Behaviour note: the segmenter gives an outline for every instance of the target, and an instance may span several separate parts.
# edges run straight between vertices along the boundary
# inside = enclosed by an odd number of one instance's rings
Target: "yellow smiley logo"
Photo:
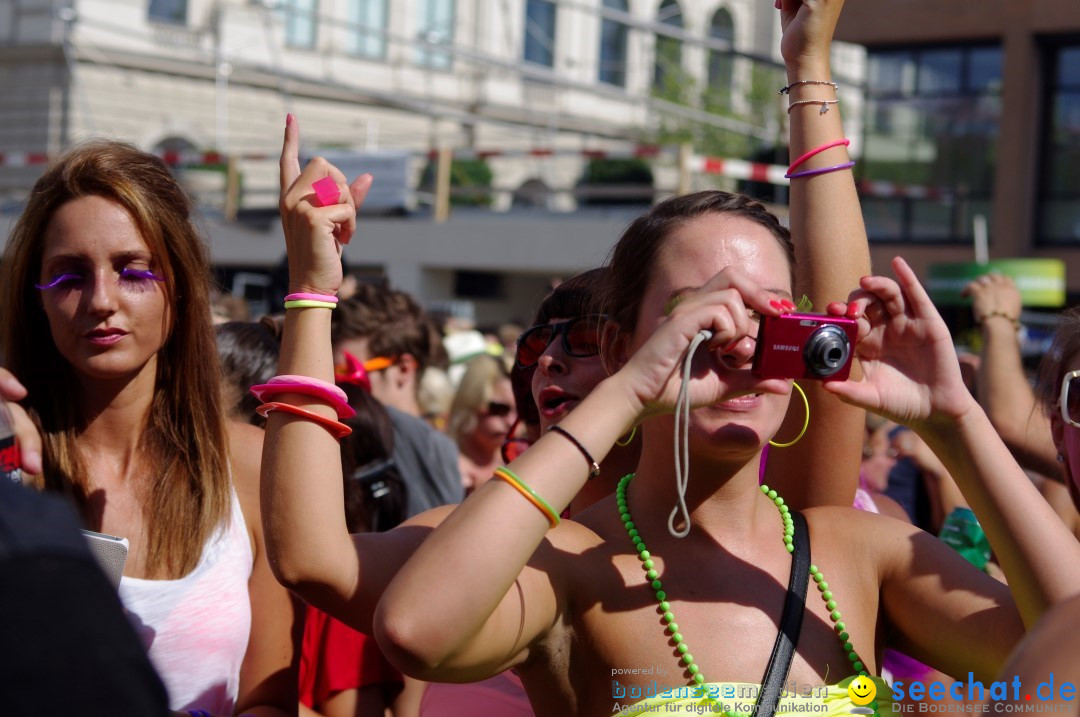
[[[865,676],[859,676],[850,683],[848,689],[848,693],[849,697],[854,704],[861,706],[867,705],[873,701],[876,696],[876,687],[872,680]]]

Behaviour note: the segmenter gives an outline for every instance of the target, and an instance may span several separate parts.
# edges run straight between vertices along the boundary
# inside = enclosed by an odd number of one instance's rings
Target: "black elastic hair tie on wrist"
[[[584,456],[590,467],[589,478],[592,479],[600,475],[600,469],[599,465],[582,443],[567,431],[559,426],[555,425],[549,428],[549,432],[555,432],[563,436],[571,442]]]

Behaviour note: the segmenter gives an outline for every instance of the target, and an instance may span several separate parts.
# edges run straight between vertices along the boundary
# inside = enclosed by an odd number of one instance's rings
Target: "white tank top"
[[[150,580],[122,576],[119,594],[132,622],[168,691],[170,708],[174,710],[203,709],[215,715],[232,715],[237,698],[240,668],[247,648],[251,624],[248,581],[252,571],[253,556],[243,516],[236,493],[232,491],[230,522],[219,528],[207,543],[197,566],[191,573],[177,580]]]

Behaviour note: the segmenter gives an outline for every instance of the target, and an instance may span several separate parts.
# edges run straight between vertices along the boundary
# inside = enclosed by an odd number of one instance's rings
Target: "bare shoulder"
[[[879,510],[882,515],[888,516],[909,524],[912,522],[906,511],[897,501],[883,494],[874,494],[873,499]]]
[[[616,554],[630,551],[632,545],[614,507],[614,496],[609,496],[570,519],[563,519],[559,526],[549,532],[530,564],[540,567],[565,580],[567,585],[580,593],[586,586],[601,587],[604,575],[609,574]]]
[[[850,507],[832,506],[820,506],[801,511],[806,518],[813,546],[832,553],[849,553],[853,559],[858,553],[860,559],[869,560],[880,566],[887,562],[904,561],[909,558],[919,543],[926,539],[937,540],[912,524],[887,515],[868,512]]]
[[[264,433],[262,429],[251,424],[234,421],[227,421],[227,431],[231,476],[247,525],[249,533],[261,532],[260,491],[260,472]]]
[[[911,524],[888,515],[875,513],[844,506],[822,506],[805,509],[801,511],[805,518],[812,533],[830,537],[845,538],[860,535],[865,539],[868,531],[886,536],[903,535],[921,531]]]

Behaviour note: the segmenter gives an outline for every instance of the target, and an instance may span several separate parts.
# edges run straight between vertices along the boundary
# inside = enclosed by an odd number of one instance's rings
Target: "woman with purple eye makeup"
[[[120,142],[100,142],[78,147],[56,161],[37,182],[4,251],[0,273],[0,351],[7,369],[0,369],[7,399],[13,399],[11,373],[25,388],[25,396],[13,410],[21,421],[28,415],[40,434],[40,453],[35,441],[26,442],[28,482],[71,498],[88,529],[128,539],[129,551],[118,593],[169,693],[170,707],[180,715],[279,715],[295,713],[297,698],[293,601],[271,574],[263,541],[258,484],[261,430],[225,420],[210,309],[209,265],[206,249],[191,220],[191,203],[161,160]]]

